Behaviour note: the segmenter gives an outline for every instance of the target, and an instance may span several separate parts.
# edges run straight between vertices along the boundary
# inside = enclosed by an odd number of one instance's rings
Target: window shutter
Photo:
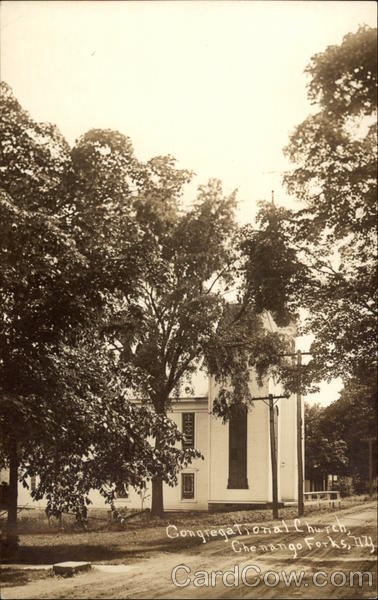
[[[184,449],[190,448],[194,448],[195,440],[195,413],[193,412],[187,413],[182,413],[182,431],[185,437],[182,444]]]

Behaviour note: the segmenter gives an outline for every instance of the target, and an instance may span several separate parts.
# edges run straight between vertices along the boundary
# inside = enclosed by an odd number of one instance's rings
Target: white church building
[[[185,434],[186,439],[185,443],[196,448],[202,453],[204,460],[198,458],[180,472],[177,487],[164,486],[164,506],[166,510],[178,511],[213,510],[238,510],[256,508],[268,505],[272,502],[272,483],[269,410],[268,402],[256,401],[246,411],[225,423],[220,418],[212,415],[212,406],[217,393],[215,381],[209,378],[207,393],[194,397],[182,398],[172,403],[171,412],[167,414]],[[278,500],[283,503],[297,500],[297,447],[296,424],[296,397],[292,396],[275,401],[275,427],[277,460]],[[251,388],[252,396],[280,395],[280,390],[270,382],[266,382],[262,387],[258,386],[256,379],[251,371]],[[126,498],[117,500],[119,504],[136,508],[141,506],[141,497],[130,489]],[[143,506],[148,508],[151,498],[149,488],[147,490]]]
[[[185,434],[185,446],[198,448],[205,459],[197,459],[179,473],[177,486],[173,487],[164,484],[164,509],[171,511],[237,510],[256,508],[269,505],[272,501],[272,475],[271,466],[269,409],[268,403],[260,400],[255,402],[244,413],[232,418],[226,423],[212,414],[213,403],[217,394],[216,383],[212,378],[199,377],[194,386],[195,395],[172,400],[169,416]],[[278,487],[278,500],[283,503],[297,500],[297,466],[296,397],[292,396],[276,400],[274,412]],[[115,506],[133,509],[149,508],[151,501],[151,491],[148,485],[143,497],[134,489],[119,490]],[[280,389],[268,380],[260,387],[252,370],[249,377],[252,397],[266,397],[270,393],[276,396],[280,395]],[[44,501],[34,502],[29,491],[19,485],[19,506],[44,508]],[[108,508],[99,492],[93,491],[90,497],[93,508]]]

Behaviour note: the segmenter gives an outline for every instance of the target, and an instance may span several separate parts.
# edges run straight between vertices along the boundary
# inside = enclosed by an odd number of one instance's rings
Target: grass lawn
[[[178,513],[166,513],[164,519],[150,519],[145,516],[137,516],[121,525],[117,523],[108,524],[106,512],[93,510],[89,512],[88,531],[78,530],[73,519],[69,516],[64,517],[63,530],[56,525],[49,527],[43,511],[36,511],[20,514],[19,532],[20,536],[20,547],[18,557],[11,562],[26,564],[51,564],[67,560],[106,563],[130,563],[139,559],[155,556],[164,552],[170,553],[179,552],[189,547],[202,544],[201,537],[180,537],[173,539],[166,537],[166,526],[173,523],[180,529],[203,529],[226,527],[235,523],[247,525],[272,520],[272,510],[255,510],[210,514],[206,512]],[[368,497],[359,496],[343,499],[341,508],[346,508],[369,501]],[[279,515],[280,519],[290,520],[297,517],[297,507],[280,508]],[[325,505],[319,509],[315,504],[305,508],[306,514],[322,514],[334,511]],[[34,577],[30,572],[27,576]]]

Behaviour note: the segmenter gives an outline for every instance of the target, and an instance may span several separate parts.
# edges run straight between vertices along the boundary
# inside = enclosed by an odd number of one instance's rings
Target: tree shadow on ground
[[[3,587],[13,587],[22,585],[26,585],[31,582],[36,580],[45,579],[53,576],[53,571],[47,571],[37,570],[29,571],[11,570],[1,569],[1,583]]]
[[[124,546],[117,545],[113,546],[109,545],[93,544],[68,544],[44,545],[24,545],[20,546],[17,558],[13,561],[22,564],[53,564],[58,562],[71,561],[87,561],[94,562],[98,561],[115,562],[129,561],[135,559],[147,558],[162,552],[171,553],[180,552],[203,543],[200,538],[186,538],[168,539],[164,537],[153,541],[146,540],[132,541],[128,544],[126,540]]]

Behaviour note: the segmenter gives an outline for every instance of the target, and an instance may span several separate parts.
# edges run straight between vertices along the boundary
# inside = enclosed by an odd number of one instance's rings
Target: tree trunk
[[[161,476],[155,476],[152,480],[152,487],[151,510],[151,516],[163,517],[164,512],[163,491],[163,482]],[[164,446],[164,442],[158,434],[155,440],[155,448],[159,450]],[[155,405],[155,410],[160,414],[164,414],[164,407],[165,403],[161,401]]]
[[[161,476],[157,476],[152,479],[152,494],[151,511],[151,515],[154,516],[162,517],[164,513],[163,496],[163,482]]]
[[[5,544],[5,556],[10,557],[16,553],[18,548],[17,521],[18,488],[18,474],[19,462],[16,439],[12,439],[10,444],[9,461],[9,479],[8,502],[7,532]]]

